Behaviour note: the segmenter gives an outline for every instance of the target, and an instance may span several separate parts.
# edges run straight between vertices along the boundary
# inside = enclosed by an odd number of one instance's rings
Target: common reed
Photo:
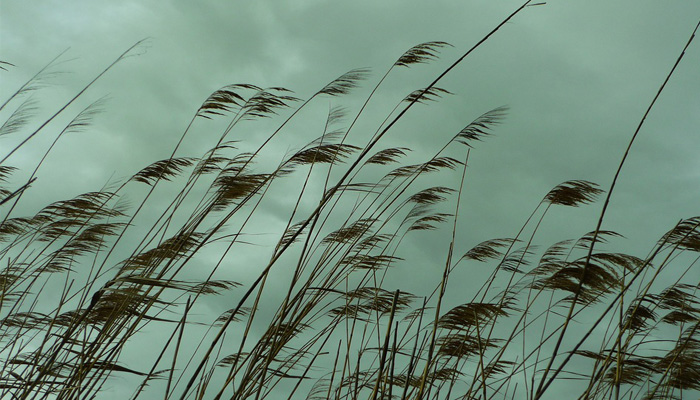
[[[106,106],[101,98],[82,110],[58,133],[43,157],[19,180],[13,180],[12,157],[28,146],[96,82],[143,44],[128,49],[46,120],[35,122],[35,106],[28,93],[43,91],[39,83],[55,70],[55,58],[0,106],[6,117],[0,136],[23,135],[14,148],[2,148],[0,166],[1,247],[0,306],[0,397],[11,399],[100,399],[115,385],[128,386],[133,398],[194,399],[359,399],[559,399],[563,381],[570,399],[659,399],[696,398],[700,392],[700,285],[695,253],[700,252],[700,216],[670,222],[666,233],[641,257],[607,249],[622,235],[603,228],[607,207],[627,157],[649,113],[691,43],[697,26],[632,134],[609,188],[584,180],[565,181],[544,194],[515,236],[484,240],[462,254],[456,254],[471,152],[488,151],[486,141],[506,118],[507,107],[483,110],[450,137],[430,158],[413,161],[408,147],[382,148],[383,140],[413,107],[431,106],[451,92],[439,85],[444,76],[531,4],[528,0],[421,89],[411,88],[363,144],[354,142],[362,120],[386,78],[398,69],[433,62],[449,44],[435,40],[414,46],[397,58],[354,111],[330,106],[319,137],[271,163],[266,151],[310,103],[332,100],[334,105],[371,78],[368,69],[355,69],[343,74],[303,100],[286,88],[233,83],[213,92],[199,107],[168,158],[151,163],[124,180],[70,199],[53,201],[31,216],[17,215],[41,172],[44,160],[64,134],[90,128],[92,118]],[[580,237],[563,238],[540,251],[535,245],[540,225],[552,208],[590,206],[602,196],[602,206],[593,231]],[[443,233],[443,251],[430,256],[441,266],[437,285],[417,294],[400,288],[394,270],[406,276],[421,267],[404,258],[407,239]],[[281,206],[286,226],[274,233],[275,240],[255,249],[268,259],[262,264],[250,265],[243,249],[255,242],[254,228],[270,200]],[[209,119],[227,122],[204,155],[181,155],[181,145],[194,125]],[[455,306],[448,292],[460,289],[449,279],[457,269],[478,268],[491,271],[480,287]],[[265,120],[275,121],[275,127],[248,152],[231,135]],[[230,309],[214,318],[204,299],[217,295]],[[150,344],[149,358],[135,356],[156,330],[158,341]],[[281,181],[288,181],[284,202],[274,199]],[[2,73],[12,73],[12,63],[1,62]],[[241,279],[223,279],[225,269]]]

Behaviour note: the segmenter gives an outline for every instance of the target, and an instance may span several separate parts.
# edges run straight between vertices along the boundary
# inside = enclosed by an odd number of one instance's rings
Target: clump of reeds
[[[111,187],[50,203],[32,215],[16,216],[54,145],[21,182],[13,179],[12,156],[39,135],[98,79],[134,49],[129,49],[49,118],[0,155],[0,253],[0,397],[16,399],[99,399],[112,385],[131,385],[132,398],[209,399],[231,398],[392,399],[560,398],[558,382],[566,382],[568,398],[663,399],[696,397],[700,391],[700,308],[698,271],[693,254],[700,251],[700,216],[679,221],[642,257],[602,249],[620,234],[600,228],[628,148],[608,190],[582,179],[563,182],[544,195],[516,236],[485,240],[463,254],[455,254],[461,203],[470,151],[477,142],[487,138],[507,114],[504,107],[487,110],[456,132],[430,158],[408,163],[410,149],[402,147],[381,148],[382,140],[412,107],[437,100],[450,92],[438,86],[440,79],[528,4],[527,2],[422,89],[408,91],[366,143],[353,143],[356,124],[391,71],[433,61],[448,43],[427,41],[408,50],[390,66],[354,115],[339,107],[330,108],[320,137],[272,164],[260,161],[265,149],[304,106],[322,98],[341,99],[369,77],[366,69],[353,70],[325,85],[304,101],[281,87],[263,88],[250,84],[227,85],[211,94],[198,109],[169,158],[156,161]],[[390,271],[421,268],[401,258],[410,235],[430,235],[438,228],[449,233],[445,252],[432,255],[441,268],[436,286],[422,293],[408,293]],[[596,228],[582,237],[565,238],[540,251],[534,245],[538,228],[551,207],[579,207],[606,195]],[[257,250],[268,260],[251,266],[241,255],[251,230],[279,182],[292,180],[296,191],[287,193],[286,223],[274,241]],[[51,62],[0,106],[8,115],[0,136],[21,134],[35,113],[29,94],[52,68]],[[204,119],[226,119],[228,124],[204,156],[180,156],[180,145],[193,125]],[[464,300],[455,306],[447,291],[460,289],[449,278],[456,269],[474,268],[477,263],[486,263],[492,271],[479,290],[458,296]],[[253,151],[240,151],[229,135],[257,120],[287,114]],[[103,103],[99,100],[81,111],[56,137],[54,144],[67,132],[86,128]],[[158,331],[152,360],[133,357],[150,328]],[[218,293],[230,309],[212,318],[203,300]],[[453,186],[429,186],[428,176],[447,175]],[[165,185],[176,190],[153,206]],[[285,276],[285,288],[268,283],[278,274]],[[141,199],[124,203],[126,193],[138,193]],[[241,279],[219,279],[225,270]],[[672,279],[672,286],[659,288],[657,282]],[[132,377],[113,384],[112,376]]]

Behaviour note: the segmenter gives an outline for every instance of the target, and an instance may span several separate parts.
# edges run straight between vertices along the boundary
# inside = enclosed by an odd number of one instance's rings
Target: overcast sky
[[[251,83],[262,87],[283,86],[305,99],[345,71],[361,67],[372,67],[373,75],[357,93],[361,99],[394,61],[411,46],[428,41],[446,41],[455,47],[442,49],[440,61],[395,72],[381,89],[357,135],[377,124],[403,96],[428,84],[441,71],[521,4],[517,1],[328,1],[314,0],[274,1],[119,1],[27,1],[3,0],[0,4],[0,59],[16,66],[0,72],[0,93],[3,100],[49,61],[67,48],[60,71],[37,96],[42,116],[51,114],[121,53],[140,39],[149,38],[146,45],[106,74],[48,131],[6,162],[29,169],[64,123],[90,102],[109,94],[105,109],[88,131],[72,134],[60,142],[38,179],[26,204],[27,212],[48,202],[102,187],[109,179],[129,176],[150,162],[168,157],[184,128],[208,94],[230,83]],[[471,155],[459,252],[489,238],[513,236],[546,191],[565,180],[586,179],[607,189],[626,146],[644,112],[687,41],[700,16],[700,1],[594,0],[574,2],[557,0],[524,10],[438,84],[455,95],[411,111],[386,140],[386,145],[410,146],[417,157],[430,155],[475,117],[502,104],[511,107],[507,119]],[[680,219],[699,215],[700,188],[700,43],[692,44],[641,131],[615,190],[604,227],[626,235],[619,248],[643,257],[658,238]],[[575,238],[594,229],[601,202],[581,209],[554,210],[539,243],[546,246],[549,239]],[[271,161],[319,136],[328,100],[322,100],[272,146]],[[206,135],[213,125],[202,124],[179,154],[197,157],[214,144],[218,134]],[[415,251],[417,259],[428,261],[437,242],[427,240]],[[253,125],[232,139],[259,141],[265,135]],[[0,137],[0,157],[5,155],[14,139]],[[353,96],[346,105],[358,106]]]

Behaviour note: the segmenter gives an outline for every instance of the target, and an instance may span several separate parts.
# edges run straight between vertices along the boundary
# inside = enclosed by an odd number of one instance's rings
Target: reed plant
[[[507,107],[479,111],[426,159],[415,160],[407,147],[383,147],[398,122],[411,118],[410,109],[434,106],[451,91],[439,85],[445,76],[533,2],[527,1],[422,88],[411,88],[361,142],[363,122],[385,80],[398,70],[433,62],[449,44],[437,41],[418,44],[401,55],[351,110],[336,105],[371,77],[365,68],[348,71],[302,100],[285,88],[233,83],[213,92],[197,109],[169,156],[132,173],[128,178],[66,200],[54,200],[33,214],[19,216],[54,146],[65,134],[90,128],[93,117],[105,107],[102,98],[81,110],[59,132],[48,132],[98,80],[144,44],[139,42],[120,56],[45,120],[37,121],[31,94],[42,93],[41,83],[55,70],[55,58],[0,105],[5,117],[0,139],[20,137],[0,151],[0,391],[2,399],[101,399],[116,385],[131,392],[131,399],[477,399],[695,399],[700,393],[700,305],[697,254],[700,250],[700,216],[669,222],[667,232],[641,256],[611,250],[621,235],[602,226],[624,163],[646,118],[692,41],[696,28],[640,120],[607,188],[585,180],[567,180],[545,193],[515,235],[485,240],[458,254],[470,153],[488,151],[485,141],[506,118]],[[538,230],[553,208],[588,206],[602,198],[602,205],[589,233],[536,247]],[[267,150],[315,103],[331,103],[317,138],[282,157]],[[422,276],[424,267],[407,258],[412,240],[439,237],[441,250],[429,255],[440,274],[414,291],[404,288],[409,276]],[[193,128],[211,119],[223,127],[203,155],[182,155],[182,144]],[[31,171],[19,171],[11,166],[13,159],[43,135],[56,137]],[[264,212],[273,208],[284,222],[272,240],[256,241],[255,233],[269,229]],[[451,279],[459,272],[490,271],[475,290]],[[257,126],[272,127],[259,144],[236,141]],[[226,304],[226,312],[212,316],[210,298],[217,296],[216,304]],[[2,73],[12,73],[12,63],[2,62]]]

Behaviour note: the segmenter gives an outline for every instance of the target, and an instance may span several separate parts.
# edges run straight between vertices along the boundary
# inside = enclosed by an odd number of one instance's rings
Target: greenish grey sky
[[[347,105],[353,112],[388,67],[409,47],[427,41],[445,41],[455,46],[442,49],[439,61],[396,71],[387,79],[358,125],[355,144],[361,145],[398,101],[412,91],[423,87],[522,3],[517,1],[300,1],[69,1],[2,1],[0,5],[0,59],[16,66],[0,72],[2,101],[51,59],[69,47],[46,86],[36,93],[40,114],[47,116],[137,40],[149,38],[145,45],[110,71],[44,133],[8,160],[8,164],[28,170],[45,149],[61,126],[92,101],[108,94],[105,110],[88,130],[66,136],[48,160],[21,211],[32,212],[49,202],[99,188],[109,180],[129,176],[151,162],[168,157],[179,136],[205,98],[226,84],[249,83],[263,87],[284,86],[304,100],[339,75],[353,68],[371,67],[372,77],[348,99],[320,100],[290,125],[264,156],[271,164],[320,135],[329,103]],[[515,235],[531,211],[551,188],[566,180],[585,179],[607,188],[632,133],[700,18],[700,1],[605,0],[555,1],[523,11],[437,85],[455,93],[437,102],[414,108],[390,133],[384,145],[412,147],[415,161],[430,155],[475,117],[502,104],[510,108],[506,121],[471,152],[457,254],[484,240]],[[619,242],[620,249],[643,257],[656,240],[680,219],[698,215],[700,201],[700,43],[695,42],[689,49],[641,131],[615,189],[604,228],[616,230],[628,238]],[[545,246],[558,239],[575,238],[594,229],[601,202],[578,209],[556,210],[545,222],[538,243]],[[216,142],[221,122],[200,122],[179,154],[198,157]],[[277,192],[281,199],[265,205],[267,216],[255,231],[262,234],[260,244],[277,237],[265,228],[284,223],[287,215],[277,210],[290,204],[283,194],[296,186],[286,182]],[[418,264],[433,265],[432,254],[445,254],[442,239],[416,238],[402,256]],[[259,143],[274,121],[235,131],[230,139]],[[435,269],[427,268],[403,278],[409,290],[420,290],[426,280],[435,280]],[[264,262],[269,255],[263,246],[243,256],[248,261]],[[0,138],[0,156],[4,156],[20,136]],[[226,299],[218,298],[209,304],[213,314],[231,307]],[[122,381],[111,382],[113,399],[122,398]],[[457,185],[457,175],[446,185]]]
[[[98,185],[115,170],[118,176],[129,174],[151,159],[165,157],[194,110],[213,90],[230,83],[252,83],[261,86],[285,86],[303,98],[350,68],[371,67],[374,71],[372,84],[397,56],[414,44],[439,39],[455,45],[441,54],[444,62],[397,72],[382,91],[389,105],[410,91],[422,87],[445,65],[470,46],[516,6],[518,2],[300,2],[118,2],[32,3],[8,1],[2,3],[1,58],[18,66],[2,76],[3,93],[10,91],[61,51],[70,47],[59,70],[68,73],[55,78],[50,98],[39,105],[47,113],[138,39],[151,38],[144,55],[126,60],[91,89],[84,103],[109,94],[109,112],[100,117],[97,132],[75,135],[61,145],[66,151],[82,149],[70,158],[77,165],[92,165],[84,177]],[[679,53],[695,23],[700,6],[692,2],[591,1],[583,3],[553,2],[526,10],[447,77],[440,85],[457,94],[429,110],[441,115],[417,127],[433,131],[401,133],[415,143],[430,143],[425,136],[446,138],[477,115],[501,104],[511,106],[510,116],[493,141],[474,157],[474,168],[483,168],[512,193],[536,197],[566,179],[587,179],[607,186],[614,168],[638,120]],[[697,198],[697,164],[693,149],[697,148],[697,49],[691,48],[646,125],[624,172],[615,204],[620,210],[613,213],[624,224],[639,212],[630,212],[643,201],[658,225],[692,213],[693,199]],[[91,149],[106,143],[112,150],[109,155]],[[377,104],[372,111],[380,117],[385,111]]]

